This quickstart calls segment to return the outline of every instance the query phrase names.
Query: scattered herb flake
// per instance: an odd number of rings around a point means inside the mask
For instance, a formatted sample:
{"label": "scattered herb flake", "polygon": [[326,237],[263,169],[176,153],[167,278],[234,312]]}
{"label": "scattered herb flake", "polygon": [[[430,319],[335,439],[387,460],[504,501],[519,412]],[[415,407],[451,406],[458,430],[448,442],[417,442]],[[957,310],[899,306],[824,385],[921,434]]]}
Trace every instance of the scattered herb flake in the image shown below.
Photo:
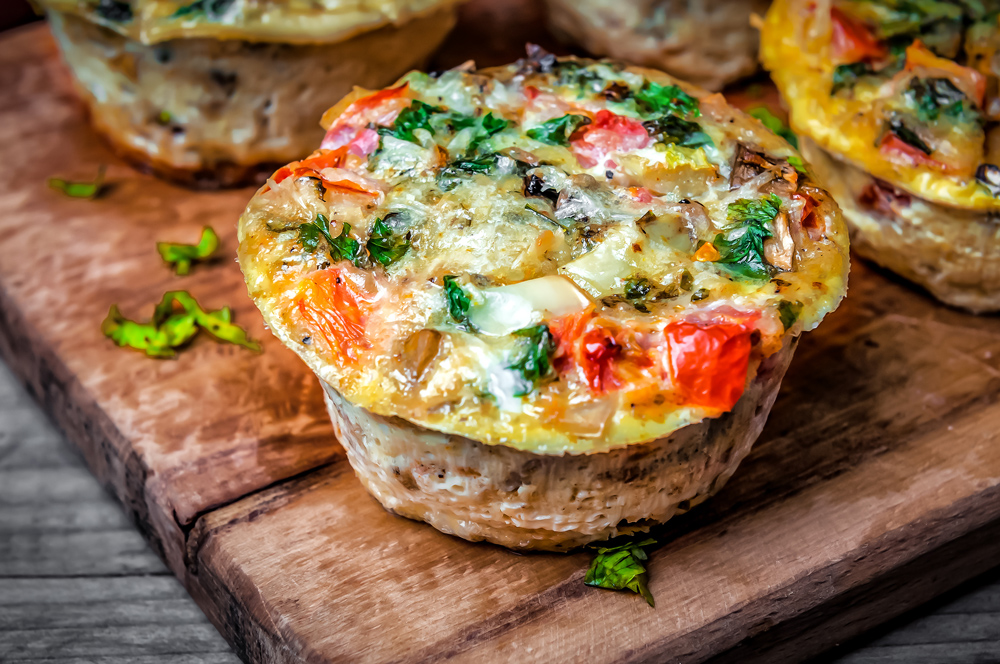
{"label": "scattered herb flake", "polygon": [[931,78],[927,79],[913,78],[905,94],[910,105],[916,109],[918,119],[922,122],[928,123],[937,121],[942,114],[949,118],[964,122],[976,122],[979,118],[979,114],[972,107],[964,93],[947,78]]}
{"label": "scattered herb flake", "polygon": [[169,265],[173,266],[177,275],[185,275],[189,273],[192,262],[198,260],[203,260],[210,257],[217,249],[219,245],[219,240],[217,235],[211,227],[207,226],[203,228],[199,242],[195,245],[162,242],[158,242],[156,246],[163,260]]}
{"label": "scattered herb flake", "polygon": [[590,124],[591,120],[586,115],[568,114],[563,116],[549,120],[527,131],[527,137],[552,145],[568,146],[572,134],[582,127]]}
{"label": "scattered herb flake", "polygon": [[248,338],[244,330],[231,322],[231,310],[227,307],[215,312],[205,312],[187,291],[170,291],[164,295],[160,303],[156,307],[150,323],[140,323],[124,318],[116,305],[112,305],[107,316],[101,326],[102,333],[120,346],[144,351],[147,356],[158,358],[173,358],[176,354],[176,350],[184,346],[202,329],[222,341],[242,346],[256,352],[260,352],[260,346]]}
{"label": "scattered herb flake", "polygon": [[656,605],[648,588],[646,569],[643,564],[648,558],[644,548],[655,544],[655,540],[650,538],[639,542],[630,542],[619,546],[598,548],[596,556],[587,571],[584,581],[586,585],[614,590],[629,590],[642,596],[652,608]]}
{"label": "scattered herb flake", "polygon": [[857,62],[856,63],[842,64],[835,68],[832,77],[832,83],[831,94],[835,94],[843,89],[852,88],[858,81],[861,77],[872,75],[876,73],[868,62]]}
{"label": "scattered herb flake", "polygon": [[179,8],[172,14],[171,18],[179,18],[201,14],[211,20],[215,20],[220,19],[233,4],[235,0],[196,0],[193,2]]}
{"label": "scattered herb flake", "polygon": [[768,226],[780,211],[781,199],[773,193],[760,200],[741,199],[728,206],[728,220],[736,224],[715,237],[713,244],[721,255],[717,262],[729,271],[739,276],[754,279],[770,279],[773,269],[764,256],[764,241],[773,235]]}
{"label": "scattered herb flake", "polygon": [[74,198],[95,199],[101,192],[103,186],[106,167],[101,165],[94,180],[89,182],[79,182],[69,181],[59,178],[49,178],[47,182],[49,187]]}

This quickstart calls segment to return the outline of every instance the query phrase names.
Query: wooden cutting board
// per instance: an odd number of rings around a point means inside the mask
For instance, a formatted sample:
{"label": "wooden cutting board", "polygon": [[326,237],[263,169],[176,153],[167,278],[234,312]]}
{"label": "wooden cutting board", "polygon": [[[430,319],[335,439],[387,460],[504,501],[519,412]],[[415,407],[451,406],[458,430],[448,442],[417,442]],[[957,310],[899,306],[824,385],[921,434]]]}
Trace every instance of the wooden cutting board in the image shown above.
{"label": "wooden cutting board", "polygon": [[[802,343],[761,440],[726,488],[710,502],[670,524],[649,564],[655,610],[635,596],[586,588],[582,582],[589,555],[519,555],[488,545],[467,543],[383,511],[358,484],[331,432],[316,381],[298,359],[268,335],[248,298],[235,262],[235,222],[251,190],[194,194],[136,173],[115,159],[90,130],[44,26],[35,26],[0,38],[0,351],[240,655],[250,662],[736,662],[801,660],[916,605],[996,564],[1000,551],[1000,319],[974,317],[941,307],[907,285],[857,262],[846,303]],[[98,329],[112,302],[131,317],[146,317],[164,290],[187,288],[208,307],[233,306],[235,319],[265,344],[261,355],[201,338],[175,360],[159,361],[113,346]],[[477,55],[484,65],[515,58],[525,39],[545,40],[533,2],[483,2],[467,5],[461,26],[438,59],[446,66]],[[221,232],[223,259],[176,278],[161,264],[154,247],[156,240],[193,241],[205,223]],[[73,200],[45,187],[48,176],[86,179],[107,163],[110,191],[96,201]]]}

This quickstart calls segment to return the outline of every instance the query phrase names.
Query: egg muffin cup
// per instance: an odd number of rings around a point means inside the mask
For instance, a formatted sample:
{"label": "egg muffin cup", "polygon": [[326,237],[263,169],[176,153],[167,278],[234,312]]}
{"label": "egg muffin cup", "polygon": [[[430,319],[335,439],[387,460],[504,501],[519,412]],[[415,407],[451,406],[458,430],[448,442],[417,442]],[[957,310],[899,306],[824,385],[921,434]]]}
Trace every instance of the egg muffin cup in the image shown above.
{"label": "egg muffin cup", "polygon": [[801,333],[814,328],[844,295],[849,264],[846,229],[836,204],[801,171],[801,160],[792,147],[722,99],[657,72],[608,61],[561,59],[535,50],[511,66],[479,70],[470,65],[434,76],[412,71],[388,90],[357,90],[323,116],[327,137],[312,156],[279,169],[251,200],[239,223],[239,258],[250,293],[273,333],[302,357],[322,381],[335,431],[360,481],[388,509],[458,536],[524,549],[563,550],[622,534],[644,531],[707,499],[727,481],[760,433]]}
{"label": "egg muffin cup", "polygon": [[549,28],[562,40],[578,44],[590,53],[617,58],[640,65],[661,69],[677,77],[709,89],[718,90],[728,84],[757,72],[758,31],[751,26],[751,16],[767,11],[770,0],[705,0],[701,2],[673,2],[605,0],[545,0]]}
{"label": "egg muffin cup", "polygon": [[[187,3],[145,0],[132,4],[105,1],[95,5],[55,0],[46,3],[51,28],[94,127],[119,155],[138,168],[191,187],[208,189],[262,182],[276,166],[308,154],[324,134],[314,119],[356,84],[374,86],[386,84],[411,68],[422,66],[454,25],[454,8],[447,2],[398,16],[398,25],[385,16],[341,17],[338,24],[312,17],[316,25],[301,25],[308,17],[282,16],[281,3],[270,2],[272,22],[250,22],[250,2],[217,0]],[[202,7],[185,14],[192,5]]]}
{"label": "egg muffin cup", "polygon": [[858,253],[920,285],[942,302],[978,313],[1000,310],[1000,245],[996,219],[1000,209],[1000,104],[997,94],[997,49],[1000,44],[999,3],[928,3],[906,7],[884,0],[839,0],[817,4],[802,0],[776,0],[763,25],[761,58],[788,104],[790,127],[803,138],[803,152],[816,170],[816,178],[831,191],[844,209],[852,234],[852,244]]}

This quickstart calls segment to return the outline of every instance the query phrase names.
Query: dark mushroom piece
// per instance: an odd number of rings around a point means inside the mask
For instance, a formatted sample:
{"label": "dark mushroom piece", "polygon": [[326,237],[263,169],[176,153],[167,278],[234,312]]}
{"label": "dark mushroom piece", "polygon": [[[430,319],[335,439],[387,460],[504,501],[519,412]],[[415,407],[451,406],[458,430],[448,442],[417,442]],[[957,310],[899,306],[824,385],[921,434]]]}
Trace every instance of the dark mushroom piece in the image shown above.
{"label": "dark mushroom piece", "polygon": [[737,150],[730,180],[730,191],[735,190],[764,173],[770,173],[772,178],[761,186],[761,191],[768,194],[773,193],[780,195],[789,196],[798,189],[798,173],[785,159],[772,159],[739,143]]}
{"label": "dark mushroom piece", "polygon": [[976,180],[987,188],[993,197],[1000,197],[1000,167],[992,164],[982,164],[977,168],[976,175]]}

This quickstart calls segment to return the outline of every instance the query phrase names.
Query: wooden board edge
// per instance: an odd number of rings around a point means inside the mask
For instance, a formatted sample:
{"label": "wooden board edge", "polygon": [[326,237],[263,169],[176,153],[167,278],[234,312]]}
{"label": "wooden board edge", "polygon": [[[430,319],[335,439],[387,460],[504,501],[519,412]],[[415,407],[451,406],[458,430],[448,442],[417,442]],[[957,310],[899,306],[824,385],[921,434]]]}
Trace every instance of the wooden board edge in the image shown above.
{"label": "wooden board edge", "polygon": [[0,355],[29,394],[47,414],[58,430],[81,454],[88,468],[109,494],[119,502],[126,514],[153,550],[176,576],[180,576],[184,570],[182,562],[184,533],[172,514],[166,514],[147,492],[148,468],[104,411],[20,312],[5,289],[0,284]]}

